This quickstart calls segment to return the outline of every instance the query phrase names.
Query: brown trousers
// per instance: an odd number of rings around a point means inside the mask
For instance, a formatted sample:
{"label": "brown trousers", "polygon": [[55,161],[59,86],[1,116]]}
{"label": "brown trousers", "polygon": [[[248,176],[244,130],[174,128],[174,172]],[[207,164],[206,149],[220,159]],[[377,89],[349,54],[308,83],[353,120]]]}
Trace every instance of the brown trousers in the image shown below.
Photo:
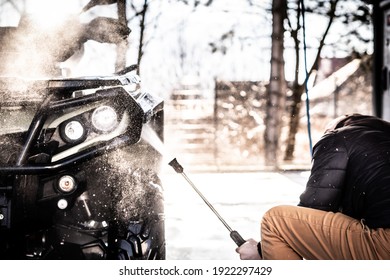
{"label": "brown trousers", "polygon": [[263,259],[272,260],[297,260],[301,259],[334,260],[347,260],[360,259],[365,260],[390,259],[390,229],[370,229],[358,220],[352,218],[341,213],[336,213],[295,206],[278,206],[269,210],[263,217],[261,225],[261,240]]}

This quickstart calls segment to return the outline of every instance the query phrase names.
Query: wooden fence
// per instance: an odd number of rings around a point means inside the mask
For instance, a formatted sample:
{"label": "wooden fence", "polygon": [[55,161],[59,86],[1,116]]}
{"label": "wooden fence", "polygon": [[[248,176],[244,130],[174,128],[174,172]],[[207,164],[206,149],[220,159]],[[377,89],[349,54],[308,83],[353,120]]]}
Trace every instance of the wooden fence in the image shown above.
{"label": "wooden fence", "polygon": [[[187,166],[193,170],[210,171],[237,171],[264,170],[264,144],[263,135],[265,127],[265,102],[266,84],[261,82],[232,82],[216,81],[214,96],[208,99],[197,89],[184,89],[173,92],[171,99],[166,101],[165,110],[165,133],[166,145],[171,154],[176,156]],[[371,76],[359,70],[351,76],[331,94],[310,100],[311,133],[313,144],[322,136],[325,125],[337,114],[348,114],[353,113],[372,114],[372,99]],[[288,113],[291,100],[287,99],[287,108],[282,121],[283,126],[280,138],[280,167],[286,169],[306,169],[310,167],[311,156],[308,138],[307,116],[305,110],[301,109],[300,126],[296,136],[295,155],[291,162],[283,162],[284,143],[288,130]]]}
{"label": "wooden fence", "polygon": [[190,89],[175,91],[171,99],[165,104],[165,134],[166,144],[171,154],[175,154],[184,163],[197,170],[224,171],[235,170],[260,170],[263,165],[263,143],[262,136],[264,128],[263,119],[263,111],[265,86],[259,83],[219,82],[216,85],[214,98],[206,99],[198,90]]}

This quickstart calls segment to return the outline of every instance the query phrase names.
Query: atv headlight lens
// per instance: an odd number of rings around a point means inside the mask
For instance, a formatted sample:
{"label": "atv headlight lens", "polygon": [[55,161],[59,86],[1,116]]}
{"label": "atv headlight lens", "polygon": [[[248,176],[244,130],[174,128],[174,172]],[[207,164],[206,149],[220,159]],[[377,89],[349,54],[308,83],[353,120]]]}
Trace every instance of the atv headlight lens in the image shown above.
{"label": "atv headlight lens", "polygon": [[102,132],[109,132],[111,131],[117,126],[118,122],[118,117],[116,112],[112,107],[108,106],[101,106],[94,110],[92,114],[91,120],[94,127],[98,130]]}
{"label": "atv headlight lens", "polygon": [[73,191],[76,187],[76,183],[75,179],[71,176],[67,175],[63,176],[58,180],[58,188],[63,192],[68,193]]}
{"label": "atv headlight lens", "polygon": [[77,120],[72,120],[65,124],[63,127],[62,135],[63,135],[65,139],[64,140],[68,142],[76,142],[80,140],[85,136],[86,132],[84,127],[82,124],[82,123]]}

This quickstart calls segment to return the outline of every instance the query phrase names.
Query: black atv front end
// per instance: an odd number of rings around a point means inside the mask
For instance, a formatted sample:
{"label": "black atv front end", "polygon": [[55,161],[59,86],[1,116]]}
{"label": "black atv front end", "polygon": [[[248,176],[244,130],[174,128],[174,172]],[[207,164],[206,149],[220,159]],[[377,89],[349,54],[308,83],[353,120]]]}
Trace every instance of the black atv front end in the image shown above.
{"label": "black atv front end", "polygon": [[131,75],[122,76],[38,81],[22,81],[14,79],[5,79],[1,81],[0,115],[3,120],[0,137],[0,258],[5,259],[165,259],[164,215],[163,194],[159,174],[161,155],[141,138],[141,132],[147,125],[163,140],[163,103],[161,99],[139,90],[139,77]]}

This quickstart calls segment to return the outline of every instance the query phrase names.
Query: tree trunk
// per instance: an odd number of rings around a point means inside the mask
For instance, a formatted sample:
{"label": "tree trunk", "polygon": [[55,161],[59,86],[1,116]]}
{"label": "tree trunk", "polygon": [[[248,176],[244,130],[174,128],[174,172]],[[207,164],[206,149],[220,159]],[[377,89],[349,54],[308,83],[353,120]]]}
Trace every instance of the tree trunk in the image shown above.
{"label": "tree trunk", "polygon": [[[126,55],[128,48],[128,41],[126,40],[116,45],[117,54],[115,66],[115,72],[118,72],[122,70],[126,67]],[[126,0],[119,0],[117,1],[118,13],[118,21],[127,26],[126,7]]]}
{"label": "tree trunk", "polygon": [[293,159],[294,154],[296,134],[297,134],[299,128],[301,104],[302,104],[301,98],[303,90],[303,85],[299,85],[297,84],[293,87],[292,92],[292,97],[293,101],[290,113],[289,130],[288,134],[284,160],[289,161]]}
{"label": "tree trunk", "polygon": [[286,85],[284,67],[284,60],[283,56],[284,48],[284,20],[286,17],[286,13],[287,5],[286,0],[273,0],[272,9],[273,20],[272,29],[271,65],[271,69],[269,86],[267,90],[266,117],[265,122],[266,127],[264,135],[265,147],[265,165],[278,169],[279,142],[279,138],[281,130],[282,116],[285,109],[285,103]]}

